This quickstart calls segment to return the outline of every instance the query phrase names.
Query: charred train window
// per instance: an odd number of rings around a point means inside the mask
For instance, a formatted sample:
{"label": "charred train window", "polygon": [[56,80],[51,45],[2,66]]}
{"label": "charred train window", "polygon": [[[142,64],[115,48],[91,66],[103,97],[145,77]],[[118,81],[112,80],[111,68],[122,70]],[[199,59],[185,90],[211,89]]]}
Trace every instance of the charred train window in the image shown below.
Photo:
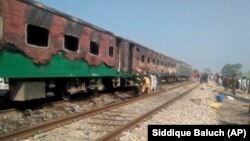
{"label": "charred train window", "polygon": [[44,28],[32,25],[28,25],[26,30],[27,34],[27,38],[26,39],[28,44],[35,45],[41,47],[46,47],[48,46],[49,38],[49,30]]}
{"label": "charred train window", "polygon": [[78,50],[79,43],[79,39],[76,37],[71,36],[67,35],[64,35],[64,48],[68,50],[68,51],[77,52]]}
{"label": "charred train window", "polygon": [[148,63],[150,63],[150,57],[148,57]]}
{"label": "charred train window", "polygon": [[141,61],[142,62],[144,62],[145,58],[144,54],[143,56],[142,54]]}
{"label": "charred train window", "polygon": [[90,53],[94,55],[99,55],[99,44],[93,41],[91,41],[90,44]]}
{"label": "charred train window", "polygon": [[109,49],[109,57],[113,57],[114,55],[114,47],[110,46]]}

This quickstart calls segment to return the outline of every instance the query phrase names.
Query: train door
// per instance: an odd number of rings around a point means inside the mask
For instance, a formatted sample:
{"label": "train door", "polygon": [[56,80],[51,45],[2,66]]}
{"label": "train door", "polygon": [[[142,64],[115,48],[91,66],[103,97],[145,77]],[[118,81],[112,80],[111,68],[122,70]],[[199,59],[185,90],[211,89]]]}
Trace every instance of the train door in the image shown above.
{"label": "train door", "polygon": [[128,59],[128,64],[129,62],[128,66],[128,70],[131,71],[132,71],[133,63],[133,50],[134,44],[131,44],[130,42],[129,46],[129,50]]}
{"label": "train door", "polygon": [[117,40],[116,41],[117,53],[118,55],[116,63],[117,61],[117,69],[119,73],[121,70],[121,59],[122,55],[121,57],[121,51],[122,51],[120,46],[121,42],[121,39],[117,38],[116,37]]}

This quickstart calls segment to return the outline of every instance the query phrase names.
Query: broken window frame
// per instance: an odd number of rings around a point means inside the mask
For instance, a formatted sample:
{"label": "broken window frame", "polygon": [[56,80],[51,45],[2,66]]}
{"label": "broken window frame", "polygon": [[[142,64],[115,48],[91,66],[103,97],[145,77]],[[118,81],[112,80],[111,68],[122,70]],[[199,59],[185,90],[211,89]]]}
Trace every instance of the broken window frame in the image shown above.
{"label": "broken window frame", "polygon": [[[69,52],[78,53],[79,51],[79,38],[71,35],[64,34],[63,39],[63,44],[64,50],[68,51]],[[70,38],[74,38],[77,39],[77,50],[76,51],[72,50],[67,47],[67,49],[65,45],[67,45],[65,43],[66,39],[65,41],[66,37],[65,39],[66,36]]]}
{"label": "broken window frame", "polygon": [[[50,44],[50,33],[49,29],[35,25],[30,24],[26,24],[25,35],[25,42],[28,46],[35,47],[39,48],[48,49]],[[35,40],[34,39],[34,37],[35,36],[31,36],[37,34],[37,33],[30,35],[30,32],[31,28],[29,31],[29,27],[41,28],[40,29],[40,30],[42,29],[47,31],[47,36],[46,34],[47,38],[46,36],[47,39],[45,40],[47,40],[45,44],[47,45],[39,45],[39,42],[38,44],[34,42],[36,42],[38,41],[33,42],[33,41],[31,41],[30,37],[31,38],[33,38],[32,40]],[[34,32],[33,30],[32,32]],[[38,36],[37,38],[39,38]]]}
{"label": "broken window frame", "polygon": [[[115,50],[113,46],[109,46],[108,51],[108,55],[110,58],[114,58],[114,52]],[[113,52],[111,54],[110,50],[111,51]],[[112,49],[113,50],[111,50],[111,49]]]}
{"label": "broken window frame", "polygon": [[142,55],[141,58],[141,62],[145,62],[145,55]]}
{"label": "broken window frame", "polygon": [[[100,44],[94,41],[90,41],[89,48],[89,52],[90,54],[95,56],[99,56],[100,52]],[[93,45],[92,45],[94,42],[95,46],[93,47],[97,47],[97,51],[92,52],[91,48],[92,50],[93,46],[92,48]],[[95,48],[95,50],[96,50],[96,49]],[[96,52],[98,53],[95,53]]]}

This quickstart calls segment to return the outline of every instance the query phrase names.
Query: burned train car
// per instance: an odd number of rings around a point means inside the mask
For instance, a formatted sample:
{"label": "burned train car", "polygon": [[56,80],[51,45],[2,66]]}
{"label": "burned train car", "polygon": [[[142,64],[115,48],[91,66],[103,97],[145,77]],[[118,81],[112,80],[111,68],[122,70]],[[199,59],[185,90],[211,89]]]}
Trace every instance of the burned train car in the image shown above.
{"label": "burned train car", "polygon": [[191,67],[184,63],[158,53],[137,43],[127,39],[117,36],[113,33],[100,28],[80,19],[71,16],[44,5],[38,2],[30,0],[8,0],[0,2],[0,77],[9,78],[9,92],[8,96],[11,100],[18,101],[23,101],[35,99],[45,98],[47,92],[60,93],[64,98],[68,98],[74,94],[88,92],[97,92],[110,87],[114,88],[124,86],[127,80],[133,77],[134,71],[138,67],[147,72],[163,78],[182,76],[189,77],[191,73]]}

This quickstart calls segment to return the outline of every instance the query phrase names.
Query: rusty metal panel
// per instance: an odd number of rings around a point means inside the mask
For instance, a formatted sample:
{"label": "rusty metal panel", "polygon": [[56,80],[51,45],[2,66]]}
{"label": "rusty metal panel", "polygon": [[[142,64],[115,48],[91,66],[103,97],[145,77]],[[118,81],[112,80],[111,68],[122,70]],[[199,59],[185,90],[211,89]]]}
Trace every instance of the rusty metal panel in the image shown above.
{"label": "rusty metal panel", "polygon": [[156,56],[157,60],[157,64],[156,62],[157,69],[157,73],[160,74],[161,72],[161,64],[160,66],[161,58],[161,54],[158,54],[157,52],[157,58]]}
{"label": "rusty metal panel", "polygon": [[3,38],[3,17],[4,5],[3,1],[0,1],[0,43],[3,41],[1,41]]}
{"label": "rusty metal panel", "polygon": [[165,56],[163,56],[163,66],[162,64],[163,69],[163,73],[166,74],[168,73],[167,66],[166,68],[167,57]]}
{"label": "rusty metal panel", "polygon": [[31,8],[27,16],[27,23],[30,24],[45,28],[49,29],[51,25],[52,21],[53,14],[43,10],[36,7],[31,7]]}
{"label": "rusty metal panel", "polygon": [[[33,59],[33,61],[37,64],[45,64],[49,62],[51,58],[55,55],[60,51],[63,52],[63,30],[65,26],[65,22],[66,22],[63,18],[53,15],[53,14],[39,8],[31,5],[26,5],[28,6],[26,11],[28,11],[26,19],[27,19],[26,23],[24,24],[29,24],[44,28],[49,30],[49,43],[47,48],[34,47],[33,45],[26,44],[22,46],[20,46],[27,56],[28,56]],[[27,30],[25,27],[26,31],[24,31],[25,37],[27,33]],[[64,55],[67,57],[67,54]],[[25,38],[24,41],[26,40]]]}
{"label": "rusty metal panel", "polygon": [[[107,65],[111,67],[115,67],[116,63],[116,55],[115,53],[113,58],[110,58],[108,55],[108,51],[110,46],[114,47],[114,51],[116,51],[116,41],[115,37],[112,36],[104,33],[102,33],[94,29],[87,27],[85,27],[84,30],[84,34],[82,34],[81,44],[83,51],[84,55],[84,59],[91,65],[101,65],[99,64],[104,63]],[[99,44],[99,53],[98,57],[97,55],[90,54],[90,41],[93,41]]]}
{"label": "rusty metal panel", "polygon": [[151,50],[145,49],[145,51],[143,55],[144,55],[144,62],[142,62],[144,67],[144,70],[147,72],[151,72],[150,69],[149,65],[151,64],[149,63],[148,62],[148,58],[151,56],[150,51]]}
{"label": "rusty metal panel", "polygon": [[[147,48],[143,47],[139,45],[135,45],[133,51],[133,70],[137,69],[138,67],[142,69],[143,71],[151,73],[156,73],[157,69],[158,71],[158,66],[152,61],[157,59],[157,53]],[[142,56],[144,56],[144,62],[142,62]],[[150,59],[150,62],[148,62],[148,59]]]}
{"label": "rusty metal panel", "polygon": [[[2,1],[3,7],[4,7],[3,12],[3,27],[4,25],[3,32],[4,39],[7,43],[8,42],[18,45],[22,45],[23,47],[24,41],[23,43],[25,35],[24,34],[26,23],[26,17],[28,9],[28,7],[27,6],[23,4],[13,0],[8,0],[10,1]],[[14,21],[16,22],[13,22]]]}
{"label": "rusty metal panel", "polygon": [[141,67],[141,47],[137,45],[134,45],[132,51],[132,70],[136,70],[137,68],[144,69],[142,68]]}
{"label": "rusty metal panel", "polygon": [[64,31],[65,34],[74,36],[78,37],[82,37],[81,36],[83,33],[84,25],[74,22],[68,20],[65,28]]}
{"label": "rusty metal panel", "polygon": [[[101,45],[102,50],[101,50],[104,57],[103,58],[104,63],[109,66],[112,67],[113,67],[117,68],[116,64],[116,60],[117,54],[115,53],[117,48],[116,45],[116,38],[113,36],[111,36],[107,34],[103,33],[102,36],[102,40]],[[113,47],[114,51],[113,49],[113,57],[110,57],[109,54],[109,47]]]}
{"label": "rusty metal panel", "polygon": [[154,75],[157,71],[156,62],[155,63],[156,59],[156,55],[157,56],[156,52],[153,52],[152,55],[152,73],[154,73]]}
{"label": "rusty metal panel", "polygon": [[122,40],[119,45],[119,49],[120,61],[120,70],[123,71],[128,71],[129,69],[129,64],[128,60],[129,56],[129,43],[124,40]]}
{"label": "rusty metal panel", "polygon": [[[3,37],[3,20],[2,20],[2,17],[0,17],[0,43]],[[0,15],[1,16],[1,15]]]}
{"label": "rusty metal panel", "polygon": [[63,34],[65,33],[63,33],[67,20],[56,15],[54,15],[52,21],[52,23],[50,29],[50,47],[53,53],[54,54],[60,51],[63,51]]}
{"label": "rusty metal panel", "polygon": [[78,18],[67,14],[56,10],[56,9],[48,7],[49,6],[44,5],[41,3],[37,1],[31,0],[19,0],[19,2],[30,5],[31,6],[44,10],[52,14],[52,15],[56,15],[60,17],[62,17],[71,21],[79,23],[83,25],[85,25],[94,29],[103,33],[111,35],[115,35],[112,32],[105,30],[100,27],[94,25]]}

